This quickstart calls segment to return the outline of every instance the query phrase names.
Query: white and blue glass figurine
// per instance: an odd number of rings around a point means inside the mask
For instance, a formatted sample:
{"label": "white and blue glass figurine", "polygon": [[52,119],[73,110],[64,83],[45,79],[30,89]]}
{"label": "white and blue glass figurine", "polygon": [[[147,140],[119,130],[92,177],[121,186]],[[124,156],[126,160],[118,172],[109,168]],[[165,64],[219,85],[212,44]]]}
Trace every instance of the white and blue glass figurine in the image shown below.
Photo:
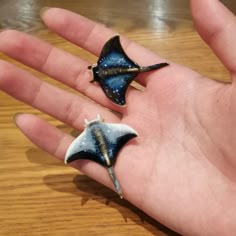
{"label": "white and blue glass figurine", "polygon": [[104,123],[101,117],[98,115],[97,119],[93,120],[89,122],[85,119],[85,128],[83,132],[75,139],[69,147],[66,153],[65,162],[66,164],[79,159],[85,159],[93,161],[107,168],[112,181],[118,194],[119,194],[121,198],[123,197],[120,185],[115,175],[113,168],[118,154],[120,150],[127,142],[133,138],[137,137],[137,132],[133,129],[127,125],[121,124]]}
{"label": "white and blue glass figurine", "polygon": [[142,67],[137,64],[130,59],[126,54],[123,49],[121,45],[119,36],[117,35],[108,40],[104,46],[102,50],[99,58],[97,64],[88,67],[88,69],[91,69],[93,73],[93,80],[90,82],[97,82],[101,87],[107,97],[114,103],[121,106],[125,106],[126,104],[125,97],[128,87],[137,75],[141,72],[146,72],[162,68],[169,65],[168,63],[164,63],[156,64],[150,66]]}

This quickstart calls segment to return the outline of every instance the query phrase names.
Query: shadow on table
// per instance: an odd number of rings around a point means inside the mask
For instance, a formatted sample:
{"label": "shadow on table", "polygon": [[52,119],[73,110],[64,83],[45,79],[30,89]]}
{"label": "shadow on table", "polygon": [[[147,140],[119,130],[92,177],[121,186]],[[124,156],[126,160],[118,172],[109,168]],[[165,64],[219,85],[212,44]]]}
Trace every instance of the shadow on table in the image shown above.
{"label": "shadow on table", "polygon": [[[179,234],[169,229],[156,221],[150,217],[142,211],[124,199],[120,199],[118,195],[114,192],[101,184],[95,181],[84,175],[73,175],[69,174],[67,175],[51,175],[45,176],[44,181],[46,185],[54,190],[61,192],[68,192],[77,195],[81,198],[81,206],[85,205],[88,201],[92,199],[101,202],[103,205],[104,203],[110,207],[114,207],[121,213],[126,223],[128,219],[133,221],[137,224],[145,228],[155,235],[156,231],[152,227],[161,231],[169,236],[178,236]],[[130,216],[126,209],[128,209],[134,213],[137,217]],[[149,224],[145,224],[146,221]]]}
{"label": "shadow on table", "polygon": [[[44,183],[49,187],[54,190],[59,192],[70,193],[80,197],[81,201],[81,206],[85,205],[90,199],[95,200],[101,203],[117,209],[123,217],[126,223],[128,219],[145,228],[155,235],[157,229],[169,236],[178,236],[179,234],[169,229],[155,220],[133,205],[126,200],[122,199],[114,192],[108,188],[101,184],[84,175],[78,174],[79,175],[69,174],[61,174],[56,175],[48,175],[44,177]],[[27,157],[30,162],[35,163],[41,165],[44,169],[51,166],[55,166],[55,168],[62,165],[61,161],[57,160],[50,155],[37,148],[31,148],[26,153]],[[128,209],[134,213],[136,217],[135,217],[126,210]],[[71,134],[74,136],[78,136],[77,132]]]}

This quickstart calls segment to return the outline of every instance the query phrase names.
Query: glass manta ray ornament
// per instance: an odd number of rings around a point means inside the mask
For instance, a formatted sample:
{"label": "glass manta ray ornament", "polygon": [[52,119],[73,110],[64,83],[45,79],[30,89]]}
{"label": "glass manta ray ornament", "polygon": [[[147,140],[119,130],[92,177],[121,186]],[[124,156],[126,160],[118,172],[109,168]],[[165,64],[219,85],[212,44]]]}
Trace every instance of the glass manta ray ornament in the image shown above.
{"label": "glass manta ray ornament", "polygon": [[133,129],[127,125],[121,124],[104,123],[101,117],[98,115],[97,119],[93,120],[89,122],[85,119],[85,128],[83,132],[73,141],[66,152],[65,161],[66,164],[76,160],[83,159],[94,161],[108,169],[108,172],[118,194],[123,198],[122,191],[119,182],[118,182],[113,169],[117,156],[120,150],[127,142],[133,138],[137,137],[137,132]]}
{"label": "glass manta ray ornament", "polygon": [[93,73],[93,80],[89,82],[97,82],[101,87],[107,97],[114,103],[121,106],[125,106],[126,104],[125,97],[128,87],[137,75],[141,72],[146,72],[162,68],[169,65],[168,63],[164,63],[156,64],[150,66],[142,67],[137,64],[130,59],[126,54],[123,49],[121,45],[119,36],[117,35],[107,41],[104,46],[102,50],[99,58],[97,64],[93,64],[87,68],[91,69]]}

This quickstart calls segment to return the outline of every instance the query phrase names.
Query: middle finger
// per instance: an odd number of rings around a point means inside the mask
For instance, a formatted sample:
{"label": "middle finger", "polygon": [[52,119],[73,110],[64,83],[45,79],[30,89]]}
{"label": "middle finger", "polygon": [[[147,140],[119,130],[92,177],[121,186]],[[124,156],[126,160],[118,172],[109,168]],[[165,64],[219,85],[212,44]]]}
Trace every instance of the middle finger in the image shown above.
{"label": "middle finger", "polygon": [[[85,95],[96,102],[108,108],[118,112],[122,112],[121,108],[115,105],[108,100],[100,87],[96,84],[88,82],[92,79],[91,72],[87,68],[89,64],[88,62],[70,54],[43,41],[27,34],[12,30],[7,30],[0,33],[0,50],[9,56],[28,66],[46,74],[51,77],[71,87]],[[140,95],[140,92],[133,88],[129,88],[127,96],[127,104],[130,100],[135,101],[136,97]]]}

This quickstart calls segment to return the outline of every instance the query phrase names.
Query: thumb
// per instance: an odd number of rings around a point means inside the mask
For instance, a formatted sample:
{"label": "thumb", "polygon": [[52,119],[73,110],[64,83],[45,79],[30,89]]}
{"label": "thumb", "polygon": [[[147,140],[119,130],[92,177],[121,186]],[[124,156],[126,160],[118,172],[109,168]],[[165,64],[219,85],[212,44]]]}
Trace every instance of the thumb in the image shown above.
{"label": "thumb", "polygon": [[236,18],[234,14],[228,9],[218,0],[191,0],[191,10],[194,23],[198,32],[203,39],[211,48],[221,61],[232,74],[236,74]]}

